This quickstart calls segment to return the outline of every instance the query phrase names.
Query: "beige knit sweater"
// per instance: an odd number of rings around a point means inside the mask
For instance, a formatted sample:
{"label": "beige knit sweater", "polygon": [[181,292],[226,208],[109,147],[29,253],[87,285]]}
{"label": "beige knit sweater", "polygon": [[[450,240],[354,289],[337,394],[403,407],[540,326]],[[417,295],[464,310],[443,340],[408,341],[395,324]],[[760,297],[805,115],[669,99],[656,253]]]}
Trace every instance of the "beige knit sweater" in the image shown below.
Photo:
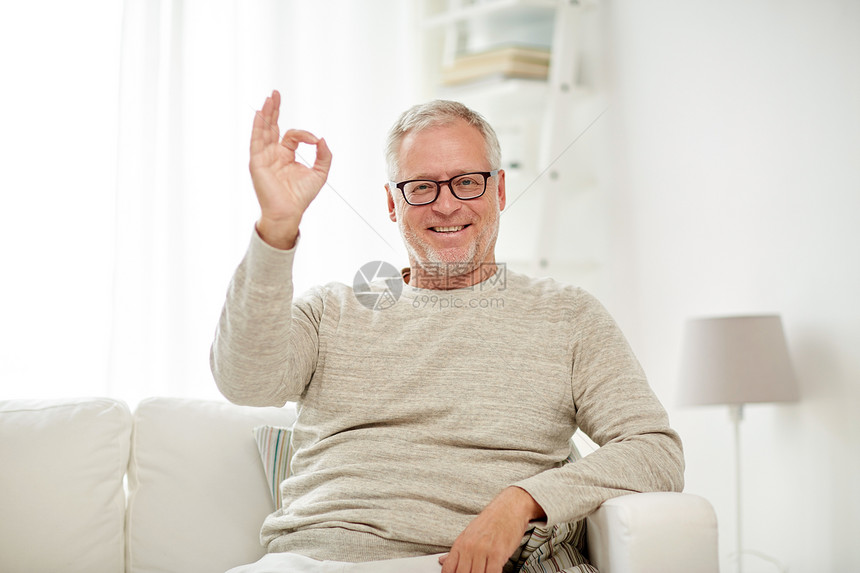
{"label": "beige knit sweater", "polygon": [[[319,559],[363,561],[446,551],[466,525],[505,487],[514,484],[528,491],[546,512],[549,524],[581,520],[608,498],[633,492],[682,489],[683,461],[681,443],[618,327],[600,304],[586,292],[548,279],[534,279],[502,269],[494,278],[466,290],[424,290],[405,285],[396,304],[383,310],[370,310],[358,302],[350,286],[330,283],[293,300],[291,273],[294,252],[272,249],[254,233],[248,250],[231,283],[211,352],[211,367],[220,391],[234,403],[264,406],[298,402],[298,416],[293,433],[292,476],[282,484],[283,506],[265,520],[260,537],[270,551],[290,551]],[[578,426],[602,447],[579,462],[560,466],[570,452],[569,440]]]}

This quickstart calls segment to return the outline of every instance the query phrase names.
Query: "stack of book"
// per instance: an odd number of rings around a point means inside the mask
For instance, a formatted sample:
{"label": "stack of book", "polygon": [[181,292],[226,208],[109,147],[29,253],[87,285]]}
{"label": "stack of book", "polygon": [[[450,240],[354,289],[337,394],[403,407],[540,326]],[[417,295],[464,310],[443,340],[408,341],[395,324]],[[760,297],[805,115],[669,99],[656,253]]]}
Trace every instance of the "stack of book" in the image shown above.
{"label": "stack of book", "polygon": [[449,86],[486,80],[494,78],[520,78],[546,80],[548,76],[550,59],[550,49],[518,46],[505,46],[475,53],[465,54],[457,57],[452,64],[442,70],[442,83]]}

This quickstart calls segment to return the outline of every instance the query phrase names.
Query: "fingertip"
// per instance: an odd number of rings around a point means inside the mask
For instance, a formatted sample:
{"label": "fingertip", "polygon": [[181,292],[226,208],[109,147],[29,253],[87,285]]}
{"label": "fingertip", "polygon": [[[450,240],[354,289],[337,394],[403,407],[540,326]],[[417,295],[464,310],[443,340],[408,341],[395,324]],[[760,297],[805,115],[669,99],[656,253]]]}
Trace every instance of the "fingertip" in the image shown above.
{"label": "fingertip", "polygon": [[260,109],[255,113],[256,117],[262,119],[264,115],[270,113],[272,102],[271,97],[267,97]]}

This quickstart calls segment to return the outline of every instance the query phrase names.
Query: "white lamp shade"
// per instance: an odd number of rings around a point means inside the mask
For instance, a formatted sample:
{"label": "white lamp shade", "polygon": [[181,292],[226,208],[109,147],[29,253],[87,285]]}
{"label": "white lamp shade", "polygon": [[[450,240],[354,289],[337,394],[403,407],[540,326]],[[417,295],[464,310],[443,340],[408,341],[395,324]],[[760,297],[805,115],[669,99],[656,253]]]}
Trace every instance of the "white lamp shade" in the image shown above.
{"label": "white lamp shade", "polygon": [[687,322],[684,335],[680,387],[678,403],[682,406],[794,401],[799,399],[797,380],[792,366],[780,317],[775,315],[691,319]]}

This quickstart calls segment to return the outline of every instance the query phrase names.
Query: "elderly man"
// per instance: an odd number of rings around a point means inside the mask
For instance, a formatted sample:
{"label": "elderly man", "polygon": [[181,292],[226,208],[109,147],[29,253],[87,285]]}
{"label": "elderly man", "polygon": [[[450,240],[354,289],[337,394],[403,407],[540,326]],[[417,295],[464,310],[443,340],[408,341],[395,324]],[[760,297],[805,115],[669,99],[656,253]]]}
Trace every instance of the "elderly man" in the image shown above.
{"label": "elderly man", "polygon": [[[298,416],[293,431],[292,475],[281,485],[283,505],[264,521],[260,537],[270,553],[265,570],[316,571],[330,564],[396,560],[392,571],[406,571],[411,557],[427,556],[445,573],[495,573],[514,570],[594,571],[582,556],[582,520],[608,498],[634,492],[682,489],[683,459],[680,441],[619,329],[598,301],[580,289],[517,274],[496,264],[494,249],[506,195],[497,136],[482,117],[457,102],[436,101],[407,110],[390,131],[387,149],[389,183],[385,186],[390,219],[399,224],[411,265],[400,278],[383,280],[374,287],[384,292],[396,280],[400,296],[382,309],[362,303],[350,287],[333,283],[293,298],[291,273],[302,215],[325,184],[332,156],[324,140],[302,130],[288,130],[281,139],[277,126],[280,97],[275,91],[255,117],[251,145],[250,171],[261,210],[247,253],[233,277],[211,352],[212,370],[220,391],[233,403],[265,406],[298,402]],[[579,426],[601,447],[587,457],[569,464],[571,437]],[[300,143],[316,146],[316,160],[310,168],[294,161]]]}

